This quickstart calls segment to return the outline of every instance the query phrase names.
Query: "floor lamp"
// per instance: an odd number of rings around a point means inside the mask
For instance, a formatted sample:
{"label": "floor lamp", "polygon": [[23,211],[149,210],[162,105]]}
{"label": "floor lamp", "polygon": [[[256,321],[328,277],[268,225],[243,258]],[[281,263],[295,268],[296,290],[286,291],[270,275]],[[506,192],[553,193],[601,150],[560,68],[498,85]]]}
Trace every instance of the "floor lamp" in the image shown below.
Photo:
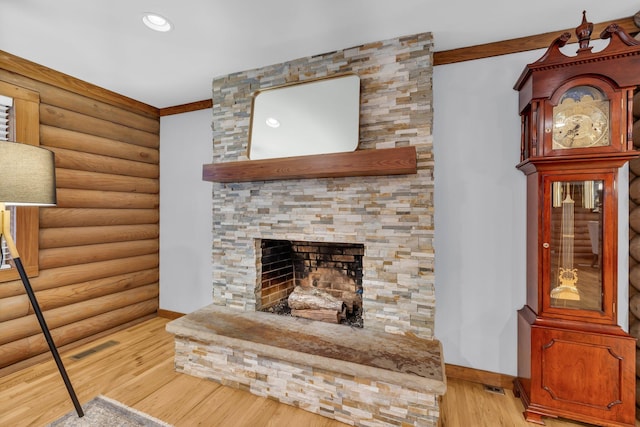
{"label": "floor lamp", "polygon": [[84,415],[44,318],[10,232],[10,213],[5,207],[6,205],[39,206],[52,206],[56,203],[55,165],[53,152],[36,146],[6,141],[0,141],[0,241],[4,238],[10,254],[21,279],[36,316],[54,359],[79,417]]}

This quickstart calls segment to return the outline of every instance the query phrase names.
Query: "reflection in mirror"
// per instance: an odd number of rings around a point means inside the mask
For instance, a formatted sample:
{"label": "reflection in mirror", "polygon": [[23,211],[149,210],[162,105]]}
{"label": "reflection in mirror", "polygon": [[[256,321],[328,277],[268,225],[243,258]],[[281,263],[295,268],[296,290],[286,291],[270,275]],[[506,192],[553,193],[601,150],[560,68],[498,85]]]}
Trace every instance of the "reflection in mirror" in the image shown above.
{"label": "reflection in mirror", "polygon": [[349,74],[258,91],[253,97],[248,158],[253,160],[352,151],[358,147],[359,131],[360,82],[358,76]]}

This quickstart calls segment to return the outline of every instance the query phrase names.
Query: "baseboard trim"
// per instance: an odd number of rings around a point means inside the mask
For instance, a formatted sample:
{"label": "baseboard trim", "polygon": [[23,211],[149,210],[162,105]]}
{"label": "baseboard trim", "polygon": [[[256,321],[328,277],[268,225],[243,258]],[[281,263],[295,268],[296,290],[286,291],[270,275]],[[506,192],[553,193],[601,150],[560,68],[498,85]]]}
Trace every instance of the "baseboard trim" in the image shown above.
{"label": "baseboard trim", "polygon": [[158,309],[157,313],[158,317],[166,318],[169,319],[174,320],[179,318],[185,315],[184,313],[181,313],[163,309]]}
{"label": "baseboard trim", "polygon": [[503,388],[511,390],[513,389],[513,381],[515,377],[509,375],[497,373],[449,364],[445,364],[446,377],[451,378]]}

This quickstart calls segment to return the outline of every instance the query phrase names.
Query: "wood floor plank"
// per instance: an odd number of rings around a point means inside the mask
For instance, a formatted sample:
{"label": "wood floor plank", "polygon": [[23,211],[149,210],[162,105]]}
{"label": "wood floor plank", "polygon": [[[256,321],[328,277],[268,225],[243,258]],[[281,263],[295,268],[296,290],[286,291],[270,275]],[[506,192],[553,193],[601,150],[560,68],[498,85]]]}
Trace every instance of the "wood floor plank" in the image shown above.
{"label": "wood floor plank", "polygon": [[121,402],[127,401],[129,406],[134,406],[140,401],[144,399],[158,389],[171,382],[175,377],[181,375],[173,371],[173,359],[166,359],[157,365],[138,375],[124,382],[105,393],[103,392],[106,396]]}
{"label": "wood floor plank", "polygon": [[[203,426],[208,427],[269,427],[292,426],[319,427],[345,427],[342,423],[266,398],[255,396],[246,391],[233,389],[210,381],[175,372],[173,359],[174,353],[173,336],[164,330],[168,319],[154,318],[61,354],[66,368],[81,403],[85,404],[96,396],[102,394],[179,427]],[[0,427],[42,426],[74,410],[73,406],[52,359],[0,377]],[[443,398],[441,409],[442,427],[531,427],[522,416],[523,406],[509,389],[502,395],[488,392],[479,384],[449,378],[447,392]],[[571,421],[545,418],[546,427],[575,427],[586,425]],[[78,360],[71,357],[96,348],[97,350]],[[107,341],[117,341],[116,345],[104,346]]]}
{"label": "wood floor plank", "polygon": [[[441,409],[443,416],[443,427],[529,427],[533,425],[525,421],[522,413],[524,409],[520,400],[514,396],[512,390],[505,390],[505,395],[485,391],[483,385],[455,379],[447,379],[447,391],[444,397]],[[587,424],[561,419],[545,418],[544,419],[546,427],[566,427],[589,426]]]}
{"label": "wood floor plank", "polygon": [[[183,419],[188,419],[193,409],[199,405],[205,398],[209,394],[215,391],[219,386],[213,382],[203,379],[194,379],[185,375],[178,375],[169,382],[164,385],[138,402],[133,406],[137,409],[147,413],[152,413],[158,418],[174,424]],[[183,391],[176,394],[177,390]]]}
{"label": "wood floor plank", "polygon": [[[211,426],[219,427],[228,426],[245,426],[243,419],[244,415],[255,401],[256,397],[242,390],[223,388],[217,393],[206,399],[196,408],[195,413],[199,414],[198,418],[208,413],[208,418]],[[189,420],[181,420],[185,423]]]}

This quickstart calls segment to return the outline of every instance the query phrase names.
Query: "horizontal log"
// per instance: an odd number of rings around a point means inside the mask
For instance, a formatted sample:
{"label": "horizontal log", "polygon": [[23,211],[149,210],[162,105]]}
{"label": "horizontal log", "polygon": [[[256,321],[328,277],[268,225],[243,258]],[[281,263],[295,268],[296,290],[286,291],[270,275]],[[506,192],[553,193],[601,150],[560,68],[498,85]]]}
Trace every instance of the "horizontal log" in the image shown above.
{"label": "horizontal log", "polygon": [[640,179],[636,179],[629,183],[629,198],[635,203],[640,203]]}
{"label": "horizontal log", "polygon": [[361,150],[351,152],[292,157],[273,159],[239,161],[208,164],[203,165],[203,180],[222,183],[273,180],[363,176],[376,176],[406,174],[415,174],[417,170],[417,158],[415,146],[408,146],[385,149]]}
{"label": "horizontal log", "polygon": [[342,301],[346,306],[348,312],[352,313],[356,307],[362,307],[362,302],[361,295],[357,294],[356,292],[333,289],[327,289],[329,288],[323,290],[330,294],[337,299]]}
{"label": "horizontal log", "polygon": [[58,248],[44,249],[40,250],[39,255],[39,262],[40,268],[44,270],[54,268],[118,259],[126,258],[149,254],[157,254],[159,250],[159,239],[150,239],[130,242],[120,242],[78,246]]}
{"label": "horizontal log", "polygon": [[341,312],[344,306],[343,301],[337,299],[323,290],[312,287],[308,287],[296,286],[288,298],[288,304],[291,309],[301,310],[314,309],[320,309],[331,310]]}
{"label": "horizontal log", "polygon": [[157,209],[94,209],[72,208],[58,208],[40,208],[40,228],[49,228],[83,227],[98,226],[131,225],[140,224],[159,224],[159,213]]}
{"label": "horizontal log", "polygon": [[104,226],[80,227],[46,228],[40,229],[39,238],[40,250],[44,249],[86,245],[105,243],[129,241],[152,239],[159,237],[159,224],[140,224],[138,225],[126,225]]}
{"label": "horizontal log", "polygon": [[31,307],[29,300],[25,292],[22,294],[0,299],[0,322],[17,318],[28,315],[30,311]]}
{"label": "horizontal log", "polygon": [[98,136],[145,147],[159,149],[159,134],[142,131],[118,124],[113,122],[92,117],[72,111],[41,103],[40,106],[40,124],[63,128],[90,135]]}
{"label": "horizontal log", "polygon": [[640,176],[640,157],[632,159],[629,162],[629,167],[631,175],[635,175],[635,177],[630,176],[630,180],[632,180],[639,176]]}
{"label": "horizontal log", "polygon": [[[159,254],[151,254],[139,256],[106,261],[55,268],[40,271],[39,276],[32,278],[31,283],[35,292],[47,289],[56,288],[76,283],[80,283],[98,279],[102,279],[123,274],[151,269],[159,266]],[[0,298],[5,298],[11,296],[20,295],[24,293],[24,287],[20,280],[5,282],[0,287]]]}
{"label": "horizontal log", "polygon": [[0,62],[4,70],[0,70],[2,80],[13,82],[21,86],[38,89],[30,82],[37,82],[58,89],[66,90],[105,103],[154,118],[158,116],[159,110],[154,107],[78,79],[0,50]]}
{"label": "horizontal log", "polygon": [[145,209],[159,208],[159,194],[139,194],[120,192],[67,189],[59,188],[57,191],[57,206],[64,208],[119,208],[130,209],[134,208]]}
{"label": "horizontal log", "polygon": [[154,164],[159,164],[159,149],[143,147],[110,139],[85,134],[65,129],[42,125],[40,128],[40,141],[43,146],[59,148],[76,151],[107,156],[122,159]]}
{"label": "horizontal log", "polygon": [[640,209],[631,209],[629,215],[629,226],[636,232],[640,232]]}
{"label": "horizontal log", "polygon": [[55,159],[56,167],[69,169],[112,174],[118,175],[139,177],[146,178],[159,178],[159,165],[114,158],[101,155],[91,154],[53,147],[46,147],[55,153]]}
{"label": "horizontal log", "polygon": [[78,284],[55,288],[42,291],[37,294],[41,306],[43,310],[47,310],[104,296],[152,284],[158,285],[159,275],[159,269],[155,268],[146,270],[94,280]]}
{"label": "horizontal log", "polygon": [[[51,331],[54,342],[59,347],[99,333],[150,314],[157,312],[158,298],[145,301],[64,326]],[[4,367],[20,361],[50,351],[42,334],[37,334],[32,336],[0,346],[0,367]]]}
{"label": "horizontal log", "polygon": [[629,279],[630,283],[635,290],[640,291],[640,264],[637,263],[631,267],[629,271]]}
{"label": "horizontal log", "polygon": [[630,311],[636,318],[640,318],[640,294],[637,294],[629,300],[629,307]]}
{"label": "horizontal log", "polygon": [[291,309],[291,315],[295,317],[300,317],[320,321],[331,323],[339,323],[341,316],[341,312],[335,310],[325,309],[311,309],[303,310]]}
{"label": "horizontal log", "polygon": [[159,110],[157,115],[152,112],[118,106],[99,101],[45,84],[36,83],[36,89],[40,95],[41,103],[80,113],[87,116],[110,121],[136,129],[151,133],[159,134],[160,129],[159,116]]}
{"label": "horizontal log", "polygon": [[[637,339],[636,344],[636,349],[640,348],[640,323],[636,323],[630,327],[629,332],[630,335]],[[636,350],[636,356],[637,358],[639,354],[640,356],[640,351]]]}
{"label": "horizontal log", "polygon": [[[88,300],[43,312],[47,325],[51,330],[71,323],[76,322],[147,300],[159,297],[159,287],[157,283],[137,288]],[[16,319],[0,322],[0,345],[19,340],[42,332],[35,314]]]}
{"label": "horizontal log", "polygon": [[92,190],[113,191],[155,194],[159,194],[159,180],[155,179],[126,176],[66,169],[56,168],[56,184],[58,189],[63,188]]}
{"label": "horizontal log", "polygon": [[[156,268],[137,272],[131,273],[69,285],[37,292],[36,294],[40,307],[44,311],[123,291],[158,282],[160,271]],[[6,298],[0,299],[0,321],[9,320],[32,314],[33,310],[26,294],[22,294]]]}

